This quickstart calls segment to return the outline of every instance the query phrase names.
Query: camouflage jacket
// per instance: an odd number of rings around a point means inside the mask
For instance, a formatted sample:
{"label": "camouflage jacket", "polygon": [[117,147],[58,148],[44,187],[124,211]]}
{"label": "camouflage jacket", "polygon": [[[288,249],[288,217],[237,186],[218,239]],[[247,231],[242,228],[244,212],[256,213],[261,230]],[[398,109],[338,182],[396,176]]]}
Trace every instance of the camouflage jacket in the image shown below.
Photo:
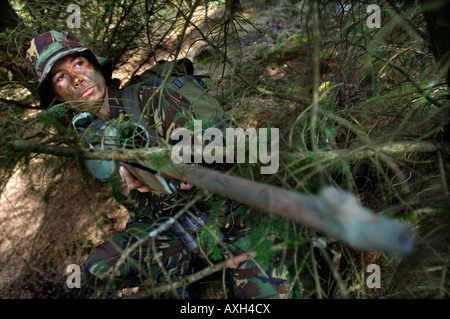
{"label": "camouflage jacket", "polygon": [[[170,136],[174,129],[185,126],[191,120],[193,116],[189,109],[189,101],[176,92],[171,92],[165,89],[158,92],[158,88],[142,85],[144,84],[135,84],[131,87],[133,94],[133,100],[136,105],[142,112],[144,121],[147,127],[156,131],[159,137],[171,144]],[[120,200],[121,204],[126,208],[132,220],[138,220],[144,218],[156,218],[162,215],[171,214],[168,210],[173,210],[173,201],[166,200],[165,196],[159,193],[151,192],[142,193],[137,190],[132,190],[128,198]],[[125,108],[123,92],[112,87],[108,87],[107,97],[112,119],[117,119],[128,115]]]}
{"label": "camouflage jacket", "polygon": [[[170,136],[174,129],[180,127],[184,127],[193,117],[189,109],[189,101],[176,92],[170,92],[166,89],[162,90],[158,92],[157,88],[143,85],[144,84],[136,84],[131,87],[133,94],[132,98],[135,104],[141,110],[145,124],[149,128],[155,131],[161,138],[170,143]],[[124,103],[124,95],[118,90],[108,86],[108,100],[111,114],[111,118],[115,119],[123,116],[127,116]]]}

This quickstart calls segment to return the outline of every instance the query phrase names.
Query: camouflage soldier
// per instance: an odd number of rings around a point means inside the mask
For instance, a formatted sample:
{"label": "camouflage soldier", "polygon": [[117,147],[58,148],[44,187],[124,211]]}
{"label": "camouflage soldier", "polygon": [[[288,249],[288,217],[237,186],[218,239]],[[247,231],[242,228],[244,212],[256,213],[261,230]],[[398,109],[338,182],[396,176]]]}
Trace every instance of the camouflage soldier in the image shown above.
{"label": "camouflage soldier", "polygon": [[[168,282],[193,273],[206,265],[205,261],[197,251],[188,251],[179,235],[169,229],[150,237],[148,233],[167,221],[167,217],[174,214],[174,206],[134,178],[124,167],[120,167],[119,172],[122,183],[124,198],[122,202],[132,217],[126,228],[92,250],[84,266],[85,278],[89,284],[106,289],[116,289],[138,285],[144,280],[150,279],[156,283]],[[112,77],[111,60],[96,56],[88,49],[70,32],[50,31],[36,37],[27,52],[27,61],[32,71],[39,80],[38,90],[41,106],[48,107],[60,103],[66,103],[78,111],[88,111],[95,117],[106,120],[124,117],[124,104],[122,91],[115,87]],[[147,126],[153,128],[161,138],[170,141],[170,134],[176,128],[185,126],[193,116],[189,110],[190,102],[180,94],[163,90],[159,91],[153,86],[140,83],[133,85],[133,99],[145,116]],[[236,296],[242,298],[275,298],[286,297],[290,289],[290,278],[285,264],[274,262],[273,267],[263,269],[253,261],[249,260],[229,269],[236,285]],[[234,254],[248,250],[247,228],[230,227],[223,230],[224,240],[233,243]],[[180,192],[188,192],[191,185],[181,184]],[[188,291],[183,297],[192,297],[192,291]],[[286,260],[277,255],[275,259]]]}

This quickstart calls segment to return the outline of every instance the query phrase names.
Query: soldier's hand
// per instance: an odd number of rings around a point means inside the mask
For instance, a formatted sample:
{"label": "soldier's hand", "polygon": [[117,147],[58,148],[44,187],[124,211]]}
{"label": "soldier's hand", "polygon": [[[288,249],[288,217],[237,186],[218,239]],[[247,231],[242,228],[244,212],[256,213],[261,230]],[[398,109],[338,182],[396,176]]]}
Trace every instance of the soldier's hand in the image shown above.
{"label": "soldier's hand", "polygon": [[128,197],[129,194],[131,190],[136,189],[141,192],[150,192],[151,188],[148,186],[142,183],[136,179],[134,177],[125,167],[121,166],[120,166],[119,170],[119,174],[120,176],[122,181],[122,185],[121,185],[124,196]]}
{"label": "soldier's hand", "polygon": [[180,190],[184,190],[185,191],[189,190],[193,188],[193,185],[191,184],[186,183],[182,182],[181,184],[180,182]]}

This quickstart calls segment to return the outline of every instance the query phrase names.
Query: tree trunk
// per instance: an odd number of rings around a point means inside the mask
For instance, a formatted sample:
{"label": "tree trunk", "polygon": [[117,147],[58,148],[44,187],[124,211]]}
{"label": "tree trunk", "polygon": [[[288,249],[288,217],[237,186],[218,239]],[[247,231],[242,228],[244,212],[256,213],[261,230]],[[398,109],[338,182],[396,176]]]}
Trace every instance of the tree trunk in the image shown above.
{"label": "tree trunk", "polygon": [[4,32],[7,29],[14,29],[18,24],[20,19],[8,1],[9,0],[0,0],[0,32]]}
{"label": "tree trunk", "polygon": [[450,83],[450,70],[449,66],[450,62],[450,42],[448,39],[450,32],[450,1],[439,0],[431,1],[422,0],[423,11],[427,24],[427,29],[429,34],[432,51],[440,68],[447,67],[446,73],[447,83]]}

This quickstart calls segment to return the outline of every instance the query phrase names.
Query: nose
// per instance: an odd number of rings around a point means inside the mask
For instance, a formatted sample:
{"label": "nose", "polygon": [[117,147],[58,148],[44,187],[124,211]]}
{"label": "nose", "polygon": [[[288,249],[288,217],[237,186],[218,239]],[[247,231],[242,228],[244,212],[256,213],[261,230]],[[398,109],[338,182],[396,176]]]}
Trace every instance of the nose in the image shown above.
{"label": "nose", "polygon": [[84,82],[85,81],[83,76],[79,74],[75,73],[73,73],[72,76],[74,86],[77,87],[81,86]]}

